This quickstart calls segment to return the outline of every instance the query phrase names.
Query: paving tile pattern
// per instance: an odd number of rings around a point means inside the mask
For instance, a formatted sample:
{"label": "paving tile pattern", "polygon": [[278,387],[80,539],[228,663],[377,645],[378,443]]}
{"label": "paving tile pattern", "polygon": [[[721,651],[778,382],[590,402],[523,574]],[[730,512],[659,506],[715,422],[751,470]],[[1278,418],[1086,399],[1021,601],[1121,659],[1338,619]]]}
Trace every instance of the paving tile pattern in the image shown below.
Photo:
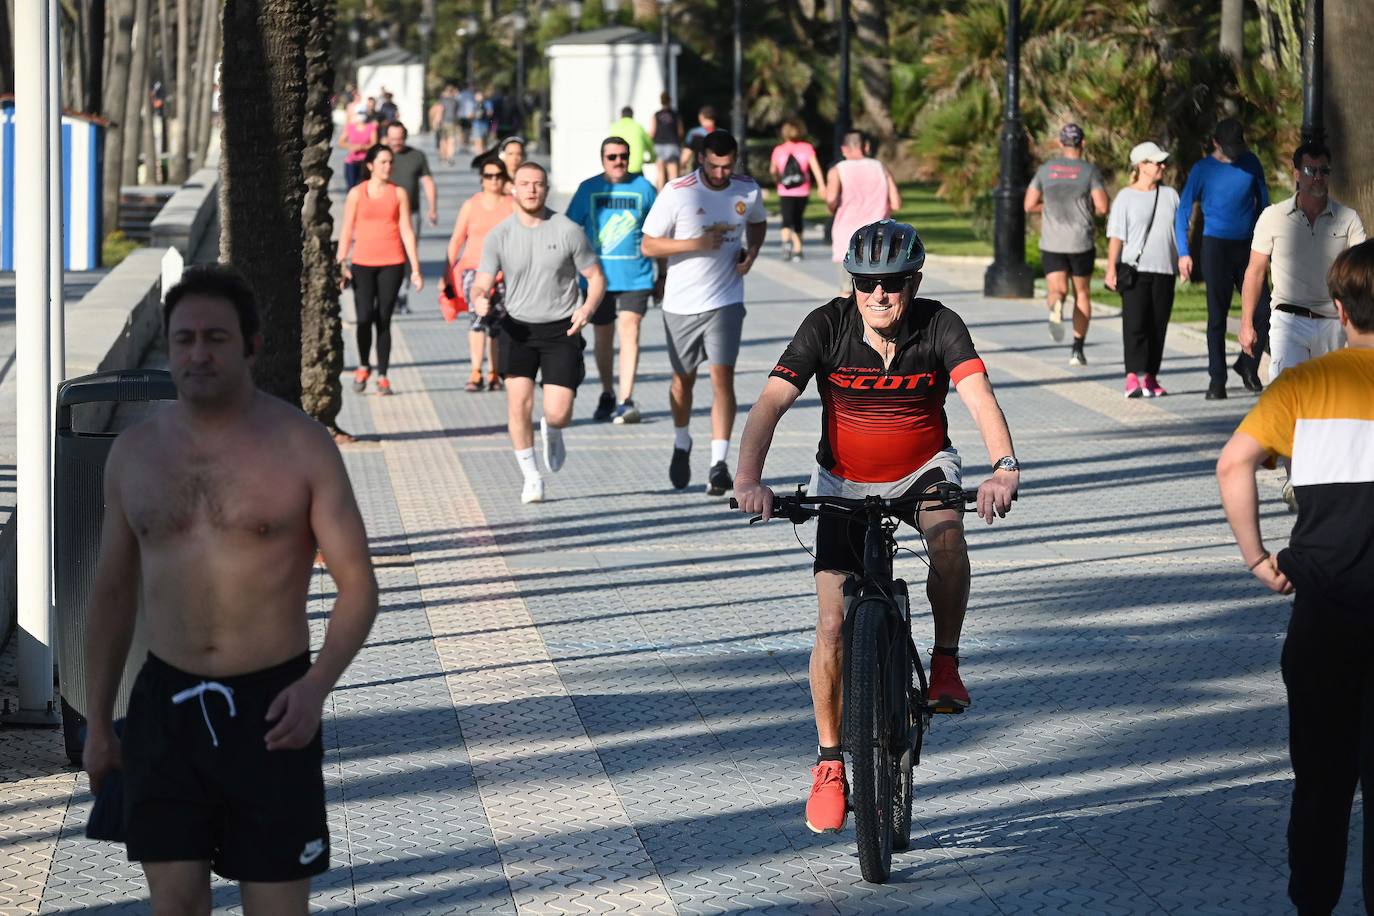
{"label": "paving tile pattern", "polygon": [[[334,865],[311,902],[316,911],[438,913],[733,912],[822,913],[904,912],[926,905],[948,914],[1287,913],[1284,833],[1290,778],[1278,657],[1288,609],[1243,574],[1219,510],[1210,468],[1250,396],[1204,403],[1205,354],[1198,340],[1174,333],[1162,377],[1174,395],[1155,402],[1120,397],[1120,322],[1105,309],[1092,326],[1087,367],[1071,370],[1034,304],[983,300],[978,269],[933,265],[925,289],[963,313],[990,368],[1025,466],[1023,496],[1005,522],[968,525],[974,579],[962,666],[976,703],[967,715],[937,720],[919,771],[912,849],[895,857],[892,882],[879,888],[861,882],[852,834],[813,836],[801,820],[814,744],[807,671],[813,619],[808,527],[753,526],[703,494],[710,403],[696,404],[694,488],[678,494],[665,479],[671,441],[661,316],[648,314],[638,398],[646,422],[625,428],[592,423],[596,373],[581,391],[565,469],[549,478],[549,502],[523,506],[500,394],[466,394],[466,325],[441,322],[429,289],[397,323],[392,399],[347,395],[341,424],[368,439],[344,452],[372,536],[383,600],[376,630],[326,709],[326,755]],[[117,850],[78,838],[89,796],[40,738],[35,766],[0,786],[0,911],[75,911],[141,911],[141,882]],[[749,281],[749,315],[739,369],[740,422],[801,316],[828,295],[833,273],[818,244],[801,266],[762,258]],[[790,488],[810,475],[820,412],[814,389],[805,393],[780,427],[767,468],[771,484]],[[988,466],[976,431],[955,397],[948,416],[971,482]],[[1290,523],[1266,477],[1264,526],[1271,549],[1282,544]],[[332,587],[321,570],[310,602],[315,638],[322,638]],[[449,220],[472,180],[441,170],[441,198]],[[1354,844],[1340,914],[1362,912]],[[925,566],[905,553],[899,563],[918,596]],[[442,256],[442,237],[423,235],[422,252],[433,268]],[[217,905],[235,913],[233,888],[217,885]],[[918,601],[918,640],[929,644],[929,618]]]}

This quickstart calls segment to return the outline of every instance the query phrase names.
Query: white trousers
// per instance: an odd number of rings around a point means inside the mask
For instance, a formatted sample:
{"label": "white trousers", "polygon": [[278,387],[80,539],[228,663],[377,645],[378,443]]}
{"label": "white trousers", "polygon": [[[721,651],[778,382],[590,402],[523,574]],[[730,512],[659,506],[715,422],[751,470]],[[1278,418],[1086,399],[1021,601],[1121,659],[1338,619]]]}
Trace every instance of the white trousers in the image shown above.
{"label": "white trousers", "polygon": [[1334,318],[1311,318],[1280,311],[1276,309],[1271,312],[1270,333],[1270,361],[1269,374],[1271,383],[1285,369],[1344,347],[1346,342],[1339,320]]}

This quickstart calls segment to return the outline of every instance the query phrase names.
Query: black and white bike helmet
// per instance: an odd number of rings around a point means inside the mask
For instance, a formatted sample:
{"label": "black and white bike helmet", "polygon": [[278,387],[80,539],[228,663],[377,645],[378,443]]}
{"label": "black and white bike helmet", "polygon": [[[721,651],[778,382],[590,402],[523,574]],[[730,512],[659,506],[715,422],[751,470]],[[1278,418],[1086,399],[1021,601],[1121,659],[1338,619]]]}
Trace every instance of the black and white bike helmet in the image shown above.
{"label": "black and white bike helmet", "polygon": [[926,256],[924,246],[913,225],[885,219],[860,228],[851,237],[843,263],[844,269],[852,275],[881,277],[913,273],[922,269]]}

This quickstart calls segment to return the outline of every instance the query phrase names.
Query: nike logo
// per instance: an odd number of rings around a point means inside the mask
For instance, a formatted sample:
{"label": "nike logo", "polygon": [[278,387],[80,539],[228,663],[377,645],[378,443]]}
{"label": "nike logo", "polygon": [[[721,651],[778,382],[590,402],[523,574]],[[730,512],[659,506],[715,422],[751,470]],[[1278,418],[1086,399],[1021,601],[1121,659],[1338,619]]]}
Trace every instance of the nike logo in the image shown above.
{"label": "nike logo", "polygon": [[313,862],[321,856],[325,850],[325,841],[322,839],[316,839],[307,843],[304,848],[299,857],[299,863],[302,865],[307,865]]}

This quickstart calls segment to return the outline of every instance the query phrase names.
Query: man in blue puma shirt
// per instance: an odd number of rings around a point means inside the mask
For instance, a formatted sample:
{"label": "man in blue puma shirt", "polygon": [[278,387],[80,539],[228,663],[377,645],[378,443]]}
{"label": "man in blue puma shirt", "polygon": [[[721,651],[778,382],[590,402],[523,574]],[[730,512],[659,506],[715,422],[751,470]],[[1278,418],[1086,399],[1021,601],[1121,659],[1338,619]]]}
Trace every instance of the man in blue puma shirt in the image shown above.
{"label": "man in blue puma shirt", "polygon": [[[1200,202],[1204,226],[1200,257],[1202,278],[1206,286],[1208,310],[1207,332],[1209,380],[1207,400],[1227,398],[1225,349],[1227,321],[1233,295],[1242,289],[1255,224],[1261,211],[1270,203],[1261,161],[1246,147],[1242,125],[1229,117],[1219,122],[1214,130],[1212,154],[1194,164],[1183,190],[1175,221],[1180,277],[1187,283],[1193,273],[1194,261],[1189,247],[1188,230],[1194,202]],[[1258,375],[1259,357],[1242,352],[1232,366],[1248,390],[1257,392],[1263,388]],[[1269,317],[1269,295],[1266,283],[1254,318],[1259,339],[1253,353],[1261,355],[1267,344]]]}
{"label": "man in blue puma shirt", "polygon": [[[641,254],[642,226],[657,196],[652,182],[629,170],[630,145],[625,139],[613,135],[601,143],[602,173],[582,182],[568,206],[566,217],[582,226],[599,258],[607,280],[607,292],[591,321],[594,328],[594,354],[603,390],[593,418],[599,421],[612,420],[618,424],[640,422],[640,413],[632,398],[638,363],[640,327],[655,285],[654,262]],[[616,329],[620,331],[619,401],[612,389],[612,355]]]}

